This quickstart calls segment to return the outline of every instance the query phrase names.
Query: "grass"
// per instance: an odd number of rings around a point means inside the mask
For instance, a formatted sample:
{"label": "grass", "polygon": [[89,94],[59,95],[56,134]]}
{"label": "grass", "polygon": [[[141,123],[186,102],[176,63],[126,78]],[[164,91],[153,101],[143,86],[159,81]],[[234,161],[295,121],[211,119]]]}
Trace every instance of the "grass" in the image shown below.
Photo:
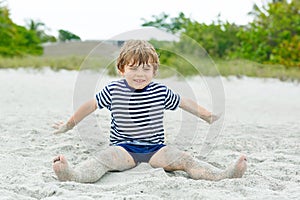
{"label": "grass", "polygon": [[[54,70],[66,69],[67,70],[75,70],[90,69],[98,71],[102,71],[106,69],[109,75],[117,75],[114,60],[119,51],[119,46],[113,43],[96,41],[85,41],[83,42],[76,42],[56,43],[44,46],[44,56],[31,56],[10,58],[0,57],[0,68],[29,68],[40,69],[48,67]],[[161,66],[159,72],[160,77],[166,77],[181,74],[179,75],[186,76],[203,75],[212,76],[221,75],[226,77],[229,76],[243,76],[267,78],[277,78],[283,81],[292,80],[290,81],[296,80],[300,82],[300,67],[293,67],[287,68],[281,65],[276,65],[262,64],[246,60],[225,60],[213,59],[213,62],[208,56],[204,56],[200,53],[195,56],[189,54],[182,58],[175,54],[171,56],[163,56],[165,52],[162,52],[161,61]],[[187,62],[186,58],[195,65],[199,66],[194,66]],[[169,54],[173,51],[171,47]]]}
{"label": "grass", "polygon": [[217,67],[219,71],[222,76],[227,76],[234,75],[239,77],[242,76],[254,77],[267,78],[277,78],[283,81],[293,81],[295,80],[299,82],[300,80],[300,69],[297,67],[292,67],[288,68],[282,65],[261,64],[247,60],[217,60],[216,63]]}
{"label": "grass", "polygon": [[23,57],[15,58],[17,57],[12,58],[0,57],[0,68],[10,68],[14,69],[21,68],[26,68],[41,69],[47,67],[48,67],[56,71],[61,69],[70,70],[88,69],[92,69],[96,70],[102,68],[103,64],[107,63],[108,61],[104,59],[98,58],[90,58],[86,60],[86,56],[29,56],[27,57]]}
{"label": "grass", "polygon": [[12,69],[21,68],[29,68],[40,69],[44,67],[49,67],[53,69],[54,70],[64,69],[71,70],[78,70],[80,66],[84,59],[84,57],[74,56],[53,57],[47,57],[27,56],[29,57],[25,57],[15,58],[17,57],[12,58],[0,57],[0,68],[14,68]]}
{"label": "grass", "polygon": [[[0,57],[0,68],[28,68],[41,69],[45,67],[49,67],[54,70],[66,69],[67,70],[77,70],[82,69],[103,70],[104,68],[108,68],[108,73],[111,75],[115,75],[116,71],[114,68],[114,63],[104,58],[90,57],[87,60],[85,56],[41,56],[37,57],[31,56],[26,57],[18,58],[6,58]],[[262,64],[246,60],[214,60],[217,69],[222,76],[239,76],[237,77],[246,76],[252,77],[271,78],[277,78],[283,81],[292,80],[300,81],[300,69],[296,67],[292,68],[287,68],[281,65],[276,65]],[[176,68],[172,70],[167,70],[166,67],[161,67],[160,73],[162,77],[167,77],[175,74]],[[181,70],[180,73],[185,76],[191,76],[191,71],[185,70]],[[212,75],[208,70],[202,74],[208,75]]]}
{"label": "grass", "polygon": [[[115,53],[118,52],[118,47],[112,44],[101,43],[99,47],[99,41],[92,41],[88,42],[82,42],[78,43],[74,42],[70,43],[63,43],[54,45],[44,46],[44,56],[32,56],[8,58],[4,57],[0,57],[0,68],[29,68],[40,69],[48,67],[54,70],[66,69],[67,70],[76,70],[89,69],[99,71],[105,68],[107,69],[109,75],[116,75],[115,65],[114,63]],[[203,59],[195,58],[196,66],[199,62],[198,71],[189,63],[184,60],[177,57],[173,57],[168,60],[168,64],[162,63],[159,71],[160,77],[166,77],[178,74],[185,76],[191,76],[201,74],[210,76],[221,75],[226,77],[229,76],[243,76],[267,78],[277,78],[283,81],[296,81],[300,82],[300,68],[296,67],[287,68],[281,65],[276,65],[262,64],[246,60],[222,60],[214,59],[213,62],[207,57],[203,57]],[[190,61],[194,60],[192,57]]]}

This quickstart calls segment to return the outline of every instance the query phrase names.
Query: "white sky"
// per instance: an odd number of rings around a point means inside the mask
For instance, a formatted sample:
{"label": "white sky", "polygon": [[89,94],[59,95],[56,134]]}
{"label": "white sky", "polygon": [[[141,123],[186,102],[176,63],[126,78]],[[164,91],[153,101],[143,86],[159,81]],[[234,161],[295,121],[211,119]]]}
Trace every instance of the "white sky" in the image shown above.
{"label": "white sky", "polygon": [[71,32],[79,36],[83,40],[92,40],[109,39],[116,35],[132,30],[141,28],[143,22],[142,17],[148,21],[153,20],[152,15],[158,15],[164,12],[172,17],[176,17],[182,11],[188,17],[201,23],[203,22],[209,24],[214,20],[216,20],[219,13],[221,14],[221,20],[224,21],[234,22],[239,25],[246,24],[253,19],[246,14],[251,11],[255,2],[259,6],[267,0],[151,0],[147,1],[139,0],[107,0],[103,1],[99,0],[2,0],[8,7],[10,11],[10,16],[14,23],[25,26],[25,19],[31,19],[43,22],[52,31],[48,32],[56,36],[59,29],[63,29]]}

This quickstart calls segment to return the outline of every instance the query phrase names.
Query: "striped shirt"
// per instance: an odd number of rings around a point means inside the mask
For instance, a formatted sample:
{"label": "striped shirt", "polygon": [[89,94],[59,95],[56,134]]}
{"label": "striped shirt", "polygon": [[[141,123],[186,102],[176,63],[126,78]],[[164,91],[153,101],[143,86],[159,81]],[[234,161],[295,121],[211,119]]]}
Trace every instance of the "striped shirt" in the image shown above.
{"label": "striped shirt", "polygon": [[100,92],[96,94],[96,98],[99,109],[106,108],[111,111],[111,124],[110,143],[114,145],[122,143],[133,143],[156,144],[164,144],[164,131],[163,122],[164,110],[173,110],[177,109],[180,103],[180,96],[176,94],[166,86],[162,84],[152,82],[147,86],[145,88],[136,90],[130,87],[125,79],[112,82],[103,88]]}

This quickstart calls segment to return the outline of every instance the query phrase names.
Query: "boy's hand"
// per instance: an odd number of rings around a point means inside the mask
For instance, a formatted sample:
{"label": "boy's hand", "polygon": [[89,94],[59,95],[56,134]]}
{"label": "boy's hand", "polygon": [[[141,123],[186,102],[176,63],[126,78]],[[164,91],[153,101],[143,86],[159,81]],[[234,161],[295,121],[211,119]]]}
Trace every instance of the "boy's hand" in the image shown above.
{"label": "boy's hand", "polygon": [[211,114],[211,116],[207,118],[209,119],[205,120],[210,124],[211,124],[218,120],[222,115],[222,113],[218,114],[214,115],[216,114]]}
{"label": "boy's hand", "polygon": [[72,127],[68,126],[69,125],[62,122],[58,122],[56,123],[52,126],[54,129],[58,129],[52,133],[56,134],[64,133],[72,129]]}

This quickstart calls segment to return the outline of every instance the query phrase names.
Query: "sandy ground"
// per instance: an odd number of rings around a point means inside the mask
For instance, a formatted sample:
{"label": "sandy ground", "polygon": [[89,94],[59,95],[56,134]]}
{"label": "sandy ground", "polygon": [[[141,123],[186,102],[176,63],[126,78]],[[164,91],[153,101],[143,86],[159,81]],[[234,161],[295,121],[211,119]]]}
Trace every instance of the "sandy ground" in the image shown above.
{"label": "sandy ground", "polygon": [[[216,144],[210,153],[205,156],[200,155],[201,145],[210,126],[201,121],[197,122],[201,127],[197,130],[187,122],[183,125],[180,118],[181,112],[174,112],[166,116],[166,131],[168,135],[168,144],[175,145],[193,154],[196,158],[201,159],[223,169],[243,152],[248,156],[248,170],[242,179],[229,179],[216,182],[189,179],[184,172],[167,173],[160,169],[153,169],[146,164],[142,164],[131,170],[106,174],[101,180],[93,184],[83,184],[71,182],[58,182],[52,169],[52,159],[59,154],[65,154],[73,166],[93,156],[92,153],[108,146],[109,121],[109,113],[105,111],[96,112],[97,123],[59,135],[53,135],[51,125],[57,120],[66,120],[73,112],[73,96],[77,73],[64,71],[54,72],[46,70],[40,72],[20,70],[0,70],[0,134],[1,140],[0,173],[0,199],[20,199],[24,200],[35,199],[76,199],[80,200],[101,199],[268,199],[300,199],[300,123],[300,84],[282,82],[273,79],[237,78],[223,79],[226,100],[225,107],[226,113],[223,127]],[[184,134],[176,132],[178,124],[188,129]],[[197,89],[198,79],[189,80],[190,87]],[[209,106],[208,98],[202,97],[203,102],[198,102]],[[187,142],[190,138],[194,138],[191,142]],[[195,139],[195,131],[198,137]],[[107,76],[105,80],[111,79]]]}

